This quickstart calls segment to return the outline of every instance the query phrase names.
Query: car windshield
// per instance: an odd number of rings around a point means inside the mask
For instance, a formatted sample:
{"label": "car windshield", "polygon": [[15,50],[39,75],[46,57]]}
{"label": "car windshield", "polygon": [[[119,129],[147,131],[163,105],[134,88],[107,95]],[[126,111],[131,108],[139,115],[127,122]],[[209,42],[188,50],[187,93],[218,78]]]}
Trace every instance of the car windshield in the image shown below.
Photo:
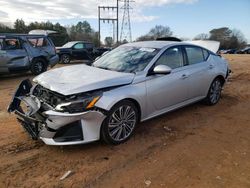
{"label": "car windshield", "polygon": [[61,47],[70,48],[75,44],[77,43],[75,42],[69,42],[65,44]]}
{"label": "car windshield", "polygon": [[96,67],[104,69],[116,71],[121,72],[131,73],[131,72],[135,73],[136,72],[143,71],[148,64],[155,56],[159,51],[158,49],[152,48],[139,47],[129,46],[121,46],[106,54],[96,61],[94,62],[93,66]]}

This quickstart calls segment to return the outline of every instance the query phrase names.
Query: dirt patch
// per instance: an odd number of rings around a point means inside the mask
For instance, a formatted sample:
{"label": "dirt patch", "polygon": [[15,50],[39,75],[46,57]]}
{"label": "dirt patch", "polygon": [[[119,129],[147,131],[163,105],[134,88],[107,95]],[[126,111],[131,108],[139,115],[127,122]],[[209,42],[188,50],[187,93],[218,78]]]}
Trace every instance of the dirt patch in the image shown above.
{"label": "dirt patch", "polygon": [[[140,124],[137,128],[135,135],[126,143],[118,146],[109,146],[99,142],[85,145],[61,147],[48,146],[39,141],[32,141],[13,117],[6,112],[7,106],[19,82],[27,77],[32,78],[31,74],[24,74],[0,78],[0,181],[0,187],[125,187],[227,187],[250,187],[250,118],[249,114],[250,110],[250,55],[224,55],[229,61],[233,72],[223,92],[222,99],[216,106],[206,106],[202,103],[198,103]],[[71,175],[63,181],[59,180],[68,170],[73,171]]]}

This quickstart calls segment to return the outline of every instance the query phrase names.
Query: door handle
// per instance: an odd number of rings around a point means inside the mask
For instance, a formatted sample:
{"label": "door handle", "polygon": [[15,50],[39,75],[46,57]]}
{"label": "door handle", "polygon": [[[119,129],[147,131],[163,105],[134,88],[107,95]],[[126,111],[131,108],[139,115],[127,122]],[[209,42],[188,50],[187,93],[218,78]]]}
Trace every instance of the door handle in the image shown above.
{"label": "door handle", "polygon": [[209,67],[209,69],[213,69],[214,67],[214,65],[210,64]]}
{"label": "door handle", "polygon": [[180,77],[183,79],[189,78],[188,77],[188,75],[184,74]]}

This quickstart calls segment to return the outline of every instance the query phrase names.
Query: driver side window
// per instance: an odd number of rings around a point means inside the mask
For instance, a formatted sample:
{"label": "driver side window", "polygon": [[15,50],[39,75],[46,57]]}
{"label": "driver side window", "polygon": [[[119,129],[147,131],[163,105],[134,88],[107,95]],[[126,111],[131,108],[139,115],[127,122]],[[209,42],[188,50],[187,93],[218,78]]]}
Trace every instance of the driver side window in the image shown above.
{"label": "driver side window", "polygon": [[82,43],[76,43],[78,44],[74,45],[74,49],[84,49],[84,44]]}
{"label": "driver side window", "polygon": [[8,38],[4,40],[5,44],[4,50],[15,50],[22,49],[22,47],[19,39],[15,38]]}
{"label": "driver side window", "polygon": [[155,66],[160,65],[164,65],[168,66],[172,69],[179,68],[177,67],[182,67],[184,63],[183,62],[183,58],[181,48],[177,47],[174,47],[167,49],[161,56],[157,61],[155,65]]}

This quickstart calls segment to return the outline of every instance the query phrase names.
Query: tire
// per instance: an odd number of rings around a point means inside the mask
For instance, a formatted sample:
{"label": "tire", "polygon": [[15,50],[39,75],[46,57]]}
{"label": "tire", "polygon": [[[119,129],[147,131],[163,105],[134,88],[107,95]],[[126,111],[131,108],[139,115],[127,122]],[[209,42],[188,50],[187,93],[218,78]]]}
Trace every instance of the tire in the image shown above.
{"label": "tire", "polygon": [[102,125],[101,130],[101,136],[102,140],[106,142],[107,144],[111,144],[115,145],[120,144],[126,141],[133,135],[134,131],[139,119],[139,115],[138,110],[134,103],[130,101],[126,100],[125,100],[118,103],[112,107]]}
{"label": "tire", "polygon": [[61,57],[61,63],[65,64],[69,64],[71,60],[69,55],[67,54],[62,54]]}
{"label": "tire", "polygon": [[205,99],[206,104],[209,105],[214,105],[218,103],[221,97],[222,85],[222,83],[221,79],[217,78],[215,79],[214,79],[210,87],[206,98]]}
{"label": "tire", "polygon": [[37,75],[41,74],[41,73],[46,71],[48,66],[46,61],[44,59],[40,58],[35,58],[32,62],[30,68],[30,72],[31,70],[32,74]]}

